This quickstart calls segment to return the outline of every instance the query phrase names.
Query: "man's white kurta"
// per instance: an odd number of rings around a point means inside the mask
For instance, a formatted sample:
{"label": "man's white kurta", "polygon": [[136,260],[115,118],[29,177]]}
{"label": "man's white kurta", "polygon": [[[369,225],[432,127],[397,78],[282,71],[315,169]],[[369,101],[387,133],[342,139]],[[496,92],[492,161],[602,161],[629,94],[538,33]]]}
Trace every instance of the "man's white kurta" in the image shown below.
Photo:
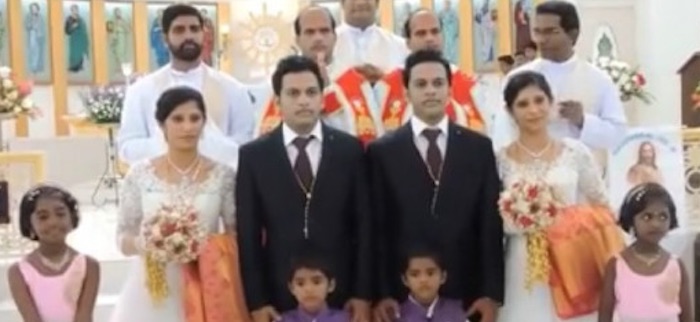
{"label": "man's white kurta", "polygon": [[189,86],[198,90],[206,96],[207,90],[203,88],[205,82],[212,81],[220,85],[222,97],[217,97],[211,100],[221,102],[223,110],[220,119],[214,119],[212,113],[208,113],[209,119],[204,129],[199,147],[200,152],[205,156],[219,162],[231,165],[237,165],[238,147],[251,139],[254,125],[253,108],[248,92],[243,84],[231,77],[202,64],[201,66],[187,72],[176,71],[168,65],[140,79],[128,88],[121,117],[121,126],[118,137],[119,152],[121,159],[130,164],[146,159],[153,158],[166,152],[166,143],[161,129],[155,118],[156,102],[164,90],[176,86]]}

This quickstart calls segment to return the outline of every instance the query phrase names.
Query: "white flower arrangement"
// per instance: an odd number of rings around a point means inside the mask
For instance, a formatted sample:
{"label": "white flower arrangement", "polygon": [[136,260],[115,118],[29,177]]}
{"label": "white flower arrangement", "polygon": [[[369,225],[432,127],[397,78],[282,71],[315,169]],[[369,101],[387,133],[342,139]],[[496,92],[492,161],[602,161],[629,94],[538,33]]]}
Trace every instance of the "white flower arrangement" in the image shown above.
{"label": "white flower arrangement", "polygon": [[644,89],[646,82],[645,78],[638,68],[634,68],[624,61],[615,60],[609,57],[603,56],[604,57],[599,57],[594,61],[594,65],[606,72],[611,78],[618,88],[621,100],[627,102],[633,98],[637,98],[645,103],[649,104],[652,99],[651,95]]}

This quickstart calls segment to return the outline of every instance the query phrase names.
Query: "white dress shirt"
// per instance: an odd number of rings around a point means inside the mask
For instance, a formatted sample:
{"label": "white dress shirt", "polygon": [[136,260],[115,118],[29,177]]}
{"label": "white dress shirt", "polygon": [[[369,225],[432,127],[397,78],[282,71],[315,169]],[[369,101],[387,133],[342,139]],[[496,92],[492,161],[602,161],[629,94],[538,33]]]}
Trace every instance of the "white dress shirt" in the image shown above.
{"label": "white dress shirt", "polygon": [[299,151],[292,141],[298,137],[302,137],[304,138],[313,137],[306,147],[306,152],[308,156],[314,176],[316,176],[321,159],[323,135],[322,132],[322,124],[319,120],[309,135],[302,136],[298,134],[283,122],[282,129],[283,141],[291,164],[293,168],[299,153]]}
{"label": "white dress shirt", "polygon": [[[202,154],[218,162],[233,165],[237,165],[238,147],[251,139],[254,123],[253,109],[248,92],[244,85],[231,77],[202,64],[198,67],[186,72],[175,71],[168,65],[140,79],[128,87],[124,101],[124,107],[122,111],[120,128],[117,139],[119,152],[121,159],[130,164],[146,159],[153,158],[166,152],[167,145],[164,139],[162,131],[155,117],[156,103],[163,89],[178,86],[189,86],[198,90],[202,91],[205,74],[219,82],[225,90],[226,97],[220,100],[226,103],[223,124],[214,124],[213,120],[205,125],[199,145],[199,149]],[[169,78],[170,83],[165,86],[157,83],[157,79]]]}
{"label": "white dress shirt", "polygon": [[381,69],[387,73],[392,71],[396,68],[403,66],[405,59],[409,53],[405,39],[394,34],[376,25],[369,26],[363,30],[344,23],[336,28],[337,40],[334,49],[334,70],[344,71],[350,68],[367,63],[374,65]]}
{"label": "white dress shirt", "polygon": [[[609,149],[614,147],[625,134],[627,121],[617,87],[606,73],[587,62],[582,61],[575,55],[565,62],[556,62],[540,58],[517,68],[509,73],[504,80],[504,88],[511,76],[519,72],[527,70],[536,71],[543,74],[552,90],[554,98],[553,116],[549,126],[550,133],[557,137],[566,137],[580,140],[590,147],[596,149]],[[558,115],[558,102],[566,100],[577,100],[574,96],[578,90],[596,94],[594,106],[584,106],[584,121],[581,129]],[[504,103],[495,113],[494,125],[491,134],[494,145],[497,150],[513,142],[517,136],[517,128],[506,108]],[[585,69],[580,72],[587,78],[584,80],[571,78],[579,66]]]}
{"label": "white dress shirt", "polygon": [[414,138],[414,142],[422,158],[427,162],[427,152],[429,145],[429,141],[423,134],[424,129],[436,129],[441,131],[436,141],[437,145],[444,160],[446,154],[449,123],[447,116],[446,116],[438,123],[434,126],[430,126],[413,115],[410,120]]}

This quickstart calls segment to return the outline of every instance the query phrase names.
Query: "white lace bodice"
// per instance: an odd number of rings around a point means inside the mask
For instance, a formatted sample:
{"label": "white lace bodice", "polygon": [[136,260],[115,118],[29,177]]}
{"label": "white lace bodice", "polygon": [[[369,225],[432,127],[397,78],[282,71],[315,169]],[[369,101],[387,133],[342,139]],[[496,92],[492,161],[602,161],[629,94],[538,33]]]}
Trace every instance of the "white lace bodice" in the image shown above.
{"label": "white lace bodice", "polygon": [[[174,185],[163,181],[155,175],[153,166],[150,160],[132,166],[124,181],[121,194],[121,203],[119,207],[117,231],[117,236],[120,237],[126,234],[133,236],[139,236],[141,225],[144,219],[152,215],[160,206],[172,202],[172,193],[175,189]],[[235,175],[233,169],[223,164],[216,164],[210,171],[207,178],[196,186],[189,194],[190,201],[198,211],[200,221],[207,231],[211,233],[219,232],[221,220],[226,225],[235,225],[235,212],[234,193]]]}
{"label": "white lace bodice", "polygon": [[508,156],[504,148],[498,151],[496,155],[500,177],[505,187],[526,176],[543,176],[545,181],[552,186],[565,205],[592,204],[608,206],[608,196],[601,173],[589,148],[577,140],[566,138],[562,140],[564,147],[558,157],[544,166],[539,165],[519,163]]}

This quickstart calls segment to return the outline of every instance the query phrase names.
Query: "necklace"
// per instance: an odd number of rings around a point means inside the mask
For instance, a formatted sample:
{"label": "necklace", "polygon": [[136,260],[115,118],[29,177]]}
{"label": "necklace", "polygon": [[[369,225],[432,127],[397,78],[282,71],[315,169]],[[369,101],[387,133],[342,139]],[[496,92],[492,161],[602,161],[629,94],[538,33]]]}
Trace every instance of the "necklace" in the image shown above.
{"label": "necklace", "polygon": [[176,165],[175,164],[170,157],[171,156],[167,154],[166,159],[169,165],[174,169],[182,176],[186,175],[187,174],[192,171],[195,167],[196,166],[200,164],[200,159],[199,154],[192,162],[192,163],[183,170]]}
{"label": "necklace", "polygon": [[637,248],[632,247],[632,253],[636,259],[640,261],[646,265],[647,267],[651,267],[652,266],[661,259],[662,255],[663,254],[659,251],[658,250],[655,254],[649,255],[645,255],[640,253],[635,249]]}
{"label": "necklace", "polygon": [[551,148],[552,144],[552,140],[549,140],[545,146],[539,151],[535,152],[530,149],[523,144],[520,140],[517,140],[516,143],[518,146],[520,148],[533,159],[541,159],[544,154]]}
{"label": "necklace", "polygon": [[71,252],[67,249],[62,256],[59,261],[53,261],[50,259],[44,256],[43,254],[39,253],[39,258],[43,266],[44,266],[54,271],[61,271],[69,261]]}

